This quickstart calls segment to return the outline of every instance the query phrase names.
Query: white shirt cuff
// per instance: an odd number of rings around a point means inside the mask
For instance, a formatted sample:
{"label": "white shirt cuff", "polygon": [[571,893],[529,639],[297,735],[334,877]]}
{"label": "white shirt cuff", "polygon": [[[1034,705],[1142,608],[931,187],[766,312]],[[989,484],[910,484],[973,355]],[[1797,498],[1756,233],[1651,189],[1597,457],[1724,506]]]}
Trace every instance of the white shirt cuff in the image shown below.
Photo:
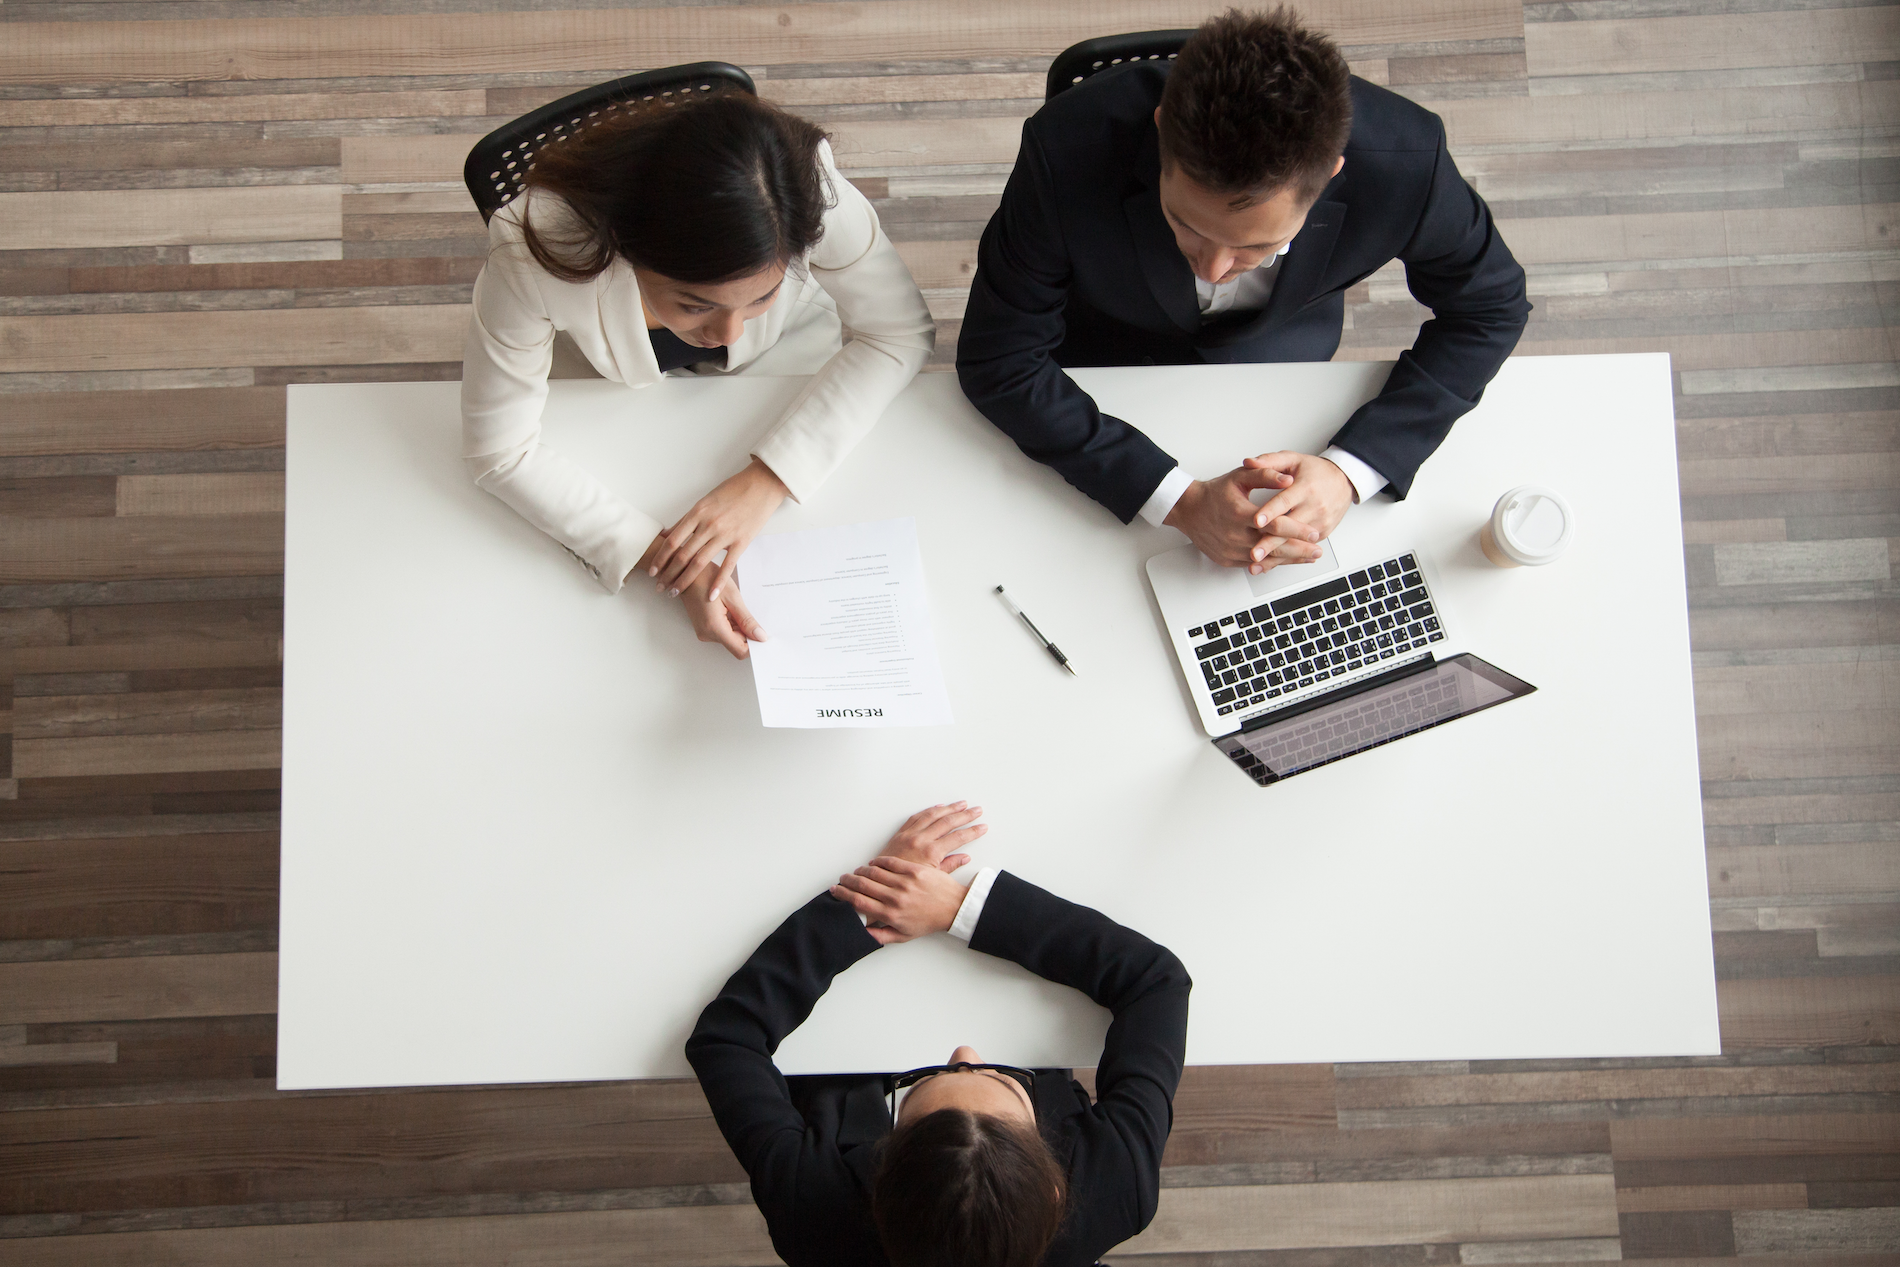
{"label": "white shirt cuff", "polygon": [[1177,465],[1163,479],[1138,512],[1142,518],[1156,527],[1161,527],[1181,496],[1192,483],[1194,479]]}
{"label": "white shirt cuff", "polygon": [[979,870],[969,886],[956,918],[948,930],[949,935],[968,944],[977,927],[988,895],[999,873],[999,868],[986,867]]}
{"label": "white shirt cuff", "polygon": [[1390,482],[1385,477],[1358,457],[1336,446],[1329,446],[1319,455],[1337,465],[1353,485],[1355,491],[1354,504],[1363,502],[1381,491]]}

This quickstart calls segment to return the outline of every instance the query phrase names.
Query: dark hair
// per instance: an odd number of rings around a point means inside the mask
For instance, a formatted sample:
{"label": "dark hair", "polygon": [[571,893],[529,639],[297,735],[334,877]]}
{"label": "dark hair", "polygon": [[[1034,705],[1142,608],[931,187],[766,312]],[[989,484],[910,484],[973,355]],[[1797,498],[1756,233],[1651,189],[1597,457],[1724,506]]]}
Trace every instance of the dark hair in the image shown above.
{"label": "dark hair", "polygon": [[873,1215],[883,1247],[894,1267],[1035,1267],[1053,1241],[1066,1214],[1067,1190],[1064,1174],[1033,1126],[957,1109],[942,1109],[897,1127],[886,1139],[872,1188]]}
{"label": "dark hair", "polygon": [[585,281],[606,270],[617,257],[681,282],[714,283],[750,275],[808,252],[822,236],[822,217],[830,202],[816,151],[827,135],[817,126],[739,91],[642,113],[627,112],[537,154],[523,185],[561,196],[575,215],[575,233],[559,237],[538,230],[522,216],[524,243],[539,266],[565,281]]}
{"label": "dark hair", "polygon": [[1235,209],[1256,203],[1290,184],[1309,202],[1323,190],[1351,134],[1352,104],[1348,65],[1334,43],[1324,35],[1301,27],[1296,13],[1283,5],[1266,14],[1232,10],[1203,24],[1183,45],[1168,75],[1161,102],[1159,129],[1163,165],[1179,167],[1190,179],[1216,192],[1231,194]]}

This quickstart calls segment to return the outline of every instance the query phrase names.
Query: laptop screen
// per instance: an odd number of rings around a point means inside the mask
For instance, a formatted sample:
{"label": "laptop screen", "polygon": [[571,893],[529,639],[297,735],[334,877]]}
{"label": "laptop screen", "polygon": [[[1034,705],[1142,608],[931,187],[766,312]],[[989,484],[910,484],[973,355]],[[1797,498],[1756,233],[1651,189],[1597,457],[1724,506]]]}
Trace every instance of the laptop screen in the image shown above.
{"label": "laptop screen", "polygon": [[1261,786],[1528,694],[1536,688],[1467,653],[1439,662],[1430,662],[1367,681],[1290,714],[1272,714],[1250,723],[1244,730],[1212,741]]}

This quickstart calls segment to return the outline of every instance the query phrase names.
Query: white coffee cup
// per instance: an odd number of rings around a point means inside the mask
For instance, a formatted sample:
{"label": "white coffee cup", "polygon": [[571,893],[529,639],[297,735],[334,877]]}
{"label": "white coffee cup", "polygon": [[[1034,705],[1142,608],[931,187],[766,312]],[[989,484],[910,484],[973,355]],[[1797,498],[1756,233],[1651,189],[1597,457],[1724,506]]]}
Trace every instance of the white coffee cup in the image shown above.
{"label": "white coffee cup", "polygon": [[1513,488],[1500,497],[1479,535],[1481,550],[1490,561],[1500,567],[1541,566],[1556,560],[1567,548],[1573,535],[1575,517],[1564,497],[1540,485],[1525,485]]}

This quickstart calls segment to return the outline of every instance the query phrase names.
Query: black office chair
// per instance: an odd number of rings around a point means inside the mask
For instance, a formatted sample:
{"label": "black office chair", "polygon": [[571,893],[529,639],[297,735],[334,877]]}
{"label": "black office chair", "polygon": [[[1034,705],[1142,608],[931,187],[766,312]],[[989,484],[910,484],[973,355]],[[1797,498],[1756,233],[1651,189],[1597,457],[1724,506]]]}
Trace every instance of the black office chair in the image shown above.
{"label": "black office chair", "polygon": [[622,112],[666,108],[684,101],[739,91],[757,95],[754,82],[744,70],[728,63],[711,61],[658,69],[617,79],[577,92],[540,108],[492,132],[473,147],[464,165],[464,181],[485,222],[521,192],[523,179],[538,151]]}
{"label": "black office chair", "polygon": [[1194,33],[1190,28],[1131,33],[1094,38],[1077,43],[1057,56],[1049,69],[1046,84],[1045,101],[1052,99],[1061,92],[1110,67],[1136,61],[1173,59],[1186,39]]}

